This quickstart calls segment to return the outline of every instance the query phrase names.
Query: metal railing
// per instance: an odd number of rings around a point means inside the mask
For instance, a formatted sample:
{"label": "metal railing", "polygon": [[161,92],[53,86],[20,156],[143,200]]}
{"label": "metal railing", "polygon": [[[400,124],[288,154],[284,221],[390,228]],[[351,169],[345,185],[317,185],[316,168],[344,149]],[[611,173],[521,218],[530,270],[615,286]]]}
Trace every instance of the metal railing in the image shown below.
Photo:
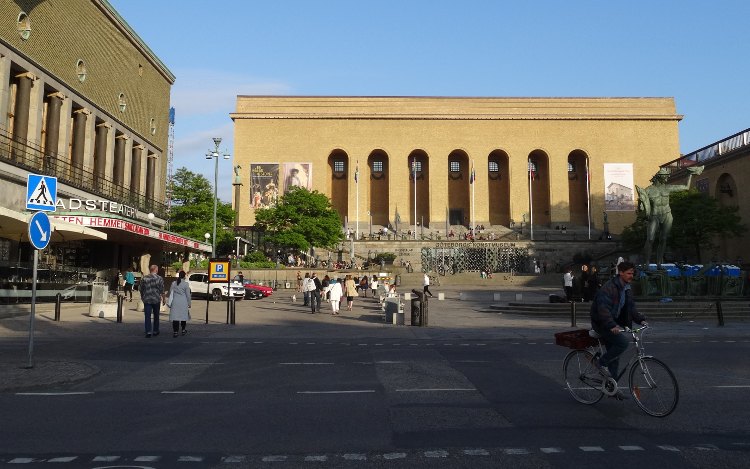
{"label": "metal railing", "polygon": [[104,176],[100,176],[77,165],[73,165],[68,158],[61,159],[60,157],[44,152],[39,148],[29,143],[16,140],[3,129],[0,129],[0,160],[34,173],[57,177],[59,181],[115,202],[133,207],[143,212],[153,212],[158,218],[167,218],[167,208],[165,203],[152,199],[148,199],[145,194],[133,192],[129,187],[119,184]]}
{"label": "metal railing", "polygon": [[733,152],[741,148],[750,146],[750,129],[746,129],[721,140],[701,148],[695,151],[660,166],[670,169],[673,173],[681,169],[706,163],[708,161]]}

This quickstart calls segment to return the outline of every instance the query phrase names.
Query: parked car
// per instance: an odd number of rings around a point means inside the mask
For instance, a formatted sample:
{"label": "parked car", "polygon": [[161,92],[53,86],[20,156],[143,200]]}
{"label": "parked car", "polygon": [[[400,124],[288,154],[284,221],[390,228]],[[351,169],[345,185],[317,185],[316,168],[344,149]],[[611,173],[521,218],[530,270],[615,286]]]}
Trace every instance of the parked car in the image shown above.
{"label": "parked car", "polygon": [[262,291],[254,288],[250,288],[246,287],[245,290],[245,299],[252,300],[256,300],[265,298],[265,296]]}
{"label": "parked car", "polygon": [[243,299],[246,295],[245,288],[238,282],[232,282],[228,288],[227,283],[214,283],[209,287],[207,273],[194,273],[189,275],[188,280],[191,291],[193,296],[206,297],[208,294],[213,301],[219,301],[222,299],[228,299],[230,295],[236,299]]}
{"label": "parked car", "polygon": [[[272,296],[273,292],[273,288],[267,286],[255,284],[248,280],[243,280],[242,283],[246,290],[251,289],[261,291],[264,297]],[[239,276],[235,276],[234,279],[235,282],[239,282]]]}

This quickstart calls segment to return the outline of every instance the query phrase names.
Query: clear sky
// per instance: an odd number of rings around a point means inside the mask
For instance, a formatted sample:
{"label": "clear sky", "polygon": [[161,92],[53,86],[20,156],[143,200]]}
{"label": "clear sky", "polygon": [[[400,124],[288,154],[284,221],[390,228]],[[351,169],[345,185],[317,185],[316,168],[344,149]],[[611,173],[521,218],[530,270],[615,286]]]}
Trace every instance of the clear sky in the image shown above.
{"label": "clear sky", "polygon": [[[205,153],[214,146],[211,137],[223,137],[222,147],[233,153],[232,122],[228,114],[234,110],[237,95],[269,94],[283,95],[563,97],[675,97],[677,112],[685,117],[679,125],[681,152],[687,153],[749,127],[750,93],[750,0],[516,0],[353,0],[109,0],[111,4],[176,76],[170,100],[176,109],[174,169],[184,166],[213,180],[213,168],[206,165]],[[231,163],[220,161],[219,197],[230,201]]]}

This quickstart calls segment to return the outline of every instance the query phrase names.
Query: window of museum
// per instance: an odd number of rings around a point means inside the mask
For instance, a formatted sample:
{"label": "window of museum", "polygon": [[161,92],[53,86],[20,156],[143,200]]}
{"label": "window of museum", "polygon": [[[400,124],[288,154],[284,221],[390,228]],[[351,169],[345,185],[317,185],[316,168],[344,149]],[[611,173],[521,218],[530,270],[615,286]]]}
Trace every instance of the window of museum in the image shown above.
{"label": "window of museum", "polygon": [[155,120],[156,119],[152,118],[150,120],[150,131],[151,135],[156,135],[156,127]]}
{"label": "window of museum", "polygon": [[460,172],[460,162],[458,161],[450,161],[449,164],[450,172]]}
{"label": "window of museum", "polygon": [[488,169],[490,173],[495,173],[499,172],[499,166],[497,162],[495,161],[490,161],[489,164]]}
{"label": "window of museum", "polygon": [[84,61],[79,59],[76,64],[76,73],[79,81],[82,83],[86,80],[87,73],[86,66],[84,62]]}
{"label": "window of museum", "polygon": [[118,105],[120,112],[124,112],[126,108],[127,104],[126,100],[125,95],[124,93],[120,93],[118,97]]}
{"label": "window of museum", "polygon": [[30,36],[31,32],[31,27],[30,20],[28,16],[25,12],[20,12],[18,16],[17,23],[17,29],[20,35],[23,40],[28,40]]}
{"label": "window of museum", "polygon": [[380,173],[378,172],[383,172],[383,161],[373,161],[373,172]]}
{"label": "window of museum", "polygon": [[568,172],[571,173],[575,173],[576,171],[575,163],[570,161],[568,163]]}
{"label": "window of museum", "polygon": [[344,161],[338,160],[336,161],[334,161],[334,172],[335,172],[339,173],[344,172],[345,164],[344,166]]}
{"label": "window of museum", "polygon": [[422,170],[422,162],[416,160],[412,162],[412,171],[415,172],[421,172]]}

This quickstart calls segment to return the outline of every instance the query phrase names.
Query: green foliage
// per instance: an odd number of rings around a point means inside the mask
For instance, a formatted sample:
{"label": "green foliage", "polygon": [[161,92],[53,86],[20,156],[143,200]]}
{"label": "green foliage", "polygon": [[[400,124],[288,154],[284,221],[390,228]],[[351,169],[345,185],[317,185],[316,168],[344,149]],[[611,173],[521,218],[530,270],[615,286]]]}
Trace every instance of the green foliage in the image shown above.
{"label": "green foliage", "polygon": [[[213,235],[213,188],[207,179],[202,175],[194,173],[184,168],[180,168],[175,173],[172,184],[172,204],[170,219],[170,230],[177,233],[190,238],[203,241],[205,232]],[[227,255],[234,249],[235,243],[233,231],[234,213],[230,204],[217,201],[217,255]]]}
{"label": "green foliage", "polygon": [[624,228],[621,237],[625,249],[629,251],[640,251],[644,248],[647,236],[648,220],[644,211],[639,208],[637,212],[636,220],[630,225]]}
{"label": "green foliage", "polygon": [[675,221],[670,234],[669,241],[670,246],[693,250],[697,260],[701,259],[702,249],[714,249],[718,237],[732,238],[740,236],[748,230],[741,222],[741,217],[737,214],[738,207],[721,206],[716,199],[696,190],[675,192],[670,198],[670,204],[673,216]]}
{"label": "green foliage", "polygon": [[243,257],[242,261],[251,263],[256,262],[267,262],[268,260],[266,255],[260,251],[256,250],[249,253]]}
{"label": "green foliage", "polygon": [[386,252],[382,252],[384,253],[379,253],[375,255],[374,260],[376,263],[380,263],[382,261],[387,263],[391,263],[395,260],[396,256],[394,253]]}
{"label": "green foliage", "polygon": [[324,194],[298,187],[283,195],[275,207],[259,209],[256,213],[256,226],[266,230],[268,241],[280,247],[302,251],[306,251],[312,246],[332,249],[343,240],[342,223],[338,214],[333,208],[329,199]]}

